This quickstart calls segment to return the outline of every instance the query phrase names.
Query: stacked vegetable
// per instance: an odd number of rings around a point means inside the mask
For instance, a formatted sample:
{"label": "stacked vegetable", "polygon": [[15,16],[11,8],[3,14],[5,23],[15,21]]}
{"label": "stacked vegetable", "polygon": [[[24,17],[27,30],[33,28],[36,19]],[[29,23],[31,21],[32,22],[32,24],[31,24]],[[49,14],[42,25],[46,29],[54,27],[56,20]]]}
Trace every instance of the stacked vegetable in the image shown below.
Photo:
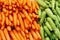
{"label": "stacked vegetable", "polygon": [[41,38],[39,34],[40,30],[40,26],[37,22],[37,21],[39,18],[38,14],[37,16],[37,11],[39,8],[39,7],[36,1],[28,0],[0,0],[0,40],[41,40]]}
{"label": "stacked vegetable", "polygon": [[40,17],[40,21],[39,22],[41,25],[40,31],[42,39],[43,40],[60,40],[60,0],[35,0],[39,3],[40,7],[40,10],[39,8],[38,13]]}

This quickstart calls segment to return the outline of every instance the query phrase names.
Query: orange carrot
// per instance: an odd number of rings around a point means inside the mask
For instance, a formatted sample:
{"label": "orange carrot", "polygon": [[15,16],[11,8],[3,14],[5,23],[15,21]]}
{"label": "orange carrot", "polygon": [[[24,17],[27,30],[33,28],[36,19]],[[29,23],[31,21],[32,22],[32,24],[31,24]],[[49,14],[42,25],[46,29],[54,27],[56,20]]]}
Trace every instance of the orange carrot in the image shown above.
{"label": "orange carrot", "polygon": [[31,3],[31,1],[29,0],[27,0],[27,4],[30,8],[32,6]]}
{"label": "orange carrot", "polygon": [[24,39],[20,32],[18,32],[19,36],[21,39],[21,40],[25,40]]}
{"label": "orange carrot", "polygon": [[13,21],[13,17],[10,15],[9,16],[9,20],[12,21]]}
{"label": "orange carrot", "polygon": [[31,33],[35,39],[38,39],[38,37],[35,32],[31,30]]}
{"label": "orange carrot", "polygon": [[32,34],[30,32],[29,34],[29,39],[32,40],[33,40]]}
{"label": "orange carrot", "polygon": [[23,5],[25,5],[27,1],[28,0],[23,0]]}
{"label": "orange carrot", "polygon": [[35,27],[32,23],[32,29],[35,29]]}
{"label": "orange carrot", "polygon": [[28,28],[28,25],[25,19],[24,21],[25,27]]}
{"label": "orange carrot", "polygon": [[5,36],[7,40],[10,40],[10,37],[8,33],[8,31],[5,27],[4,32]]}
{"label": "orange carrot", "polygon": [[2,40],[1,35],[0,36],[0,40]]}
{"label": "orange carrot", "polygon": [[38,31],[36,31],[36,33],[39,39],[41,39],[41,37]]}
{"label": "orange carrot", "polygon": [[17,15],[18,14],[14,13],[13,14],[14,25],[16,26],[17,22]]}
{"label": "orange carrot", "polygon": [[5,25],[1,26],[1,30],[2,30],[6,27],[4,26]]}
{"label": "orange carrot", "polygon": [[36,18],[36,14],[34,13],[32,13],[33,17]]}
{"label": "orange carrot", "polygon": [[18,40],[12,31],[10,31],[10,36],[11,36],[13,40]]}
{"label": "orange carrot", "polygon": [[19,20],[19,21],[21,25],[22,30],[24,31],[24,24],[22,18],[20,14],[18,14]]}
{"label": "orange carrot", "polygon": [[39,6],[37,2],[35,2],[35,6],[38,10],[39,8]]}
{"label": "orange carrot", "polygon": [[25,18],[25,16],[21,11],[20,14],[22,17],[23,18]]}
{"label": "orange carrot", "polygon": [[20,25],[18,18],[17,20],[17,25]]}
{"label": "orange carrot", "polygon": [[18,0],[19,4],[22,5],[24,0]]}
{"label": "orange carrot", "polygon": [[11,27],[9,26],[7,26],[7,30],[10,31],[11,31]]}
{"label": "orange carrot", "polygon": [[9,21],[7,16],[6,19],[6,25],[9,25]]}
{"label": "orange carrot", "polygon": [[36,21],[33,22],[36,29],[39,30],[38,26]]}
{"label": "orange carrot", "polygon": [[32,21],[26,10],[23,9],[23,12],[27,19],[31,22],[32,22]]}
{"label": "orange carrot", "polygon": [[5,16],[3,12],[1,13],[2,17],[2,23],[0,24],[4,25],[5,21]]}
{"label": "orange carrot", "polygon": [[19,36],[16,30],[13,30],[13,32],[18,40],[22,40],[19,38]]}
{"label": "orange carrot", "polygon": [[30,8],[26,5],[24,5],[24,9],[28,10]]}
{"label": "orange carrot", "polygon": [[25,33],[28,33],[28,31],[29,30],[25,29]]}
{"label": "orange carrot", "polygon": [[38,11],[35,7],[35,12],[37,15],[37,11]]}
{"label": "orange carrot", "polygon": [[20,31],[21,30],[19,26],[17,26],[14,28],[18,31]]}
{"label": "orange carrot", "polygon": [[2,40],[6,40],[4,33],[2,30],[0,30],[0,34],[2,38]]}

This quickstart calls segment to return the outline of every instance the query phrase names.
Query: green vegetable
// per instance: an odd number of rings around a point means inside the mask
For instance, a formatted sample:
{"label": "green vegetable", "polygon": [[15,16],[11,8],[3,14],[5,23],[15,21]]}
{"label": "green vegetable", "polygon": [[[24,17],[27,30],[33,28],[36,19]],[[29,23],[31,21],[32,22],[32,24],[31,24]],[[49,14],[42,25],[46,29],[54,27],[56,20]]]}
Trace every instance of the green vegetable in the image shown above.
{"label": "green vegetable", "polygon": [[44,29],[47,34],[51,37],[51,34],[49,30],[45,25],[44,28]]}
{"label": "green vegetable", "polygon": [[44,40],[44,30],[42,26],[41,25],[40,31],[40,35],[41,33],[42,40]]}
{"label": "green vegetable", "polygon": [[36,0],[40,5],[44,7],[48,7],[48,5],[44,2],[41,0]]}
{"label": "green vegetable", "polygon": [[44,11],[41,16],[40,24],[41,23],[42,24],[46,16],[46,12]]}
{"label": "green vegetable", "polygon": [[41,10],[39,8],[38,13],[39,17],[41,17]]}
{"label": "green vegetable", "polygon": [[54,31],[56,28],[56,26],[53,21],[49,16],[47,19],[47,20],[51,26],[51,27]]}
{"label": "green vegetable", "polygon": [[49,23],[48,22],[45,23],[47,27],[47,29],[48,27],[51,32],[52,30],[52,29]]}
{"label": "green vegetable", "polygon": [[45,40],[50,40],[49,37],[46,37]]}

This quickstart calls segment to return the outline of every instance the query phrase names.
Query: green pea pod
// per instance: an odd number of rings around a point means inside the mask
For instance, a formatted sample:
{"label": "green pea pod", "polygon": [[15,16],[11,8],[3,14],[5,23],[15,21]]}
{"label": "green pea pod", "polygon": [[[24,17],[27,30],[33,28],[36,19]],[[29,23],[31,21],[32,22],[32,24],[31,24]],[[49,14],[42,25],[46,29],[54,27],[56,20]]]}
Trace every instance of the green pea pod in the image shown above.
{"label": "green pea pod", "polygon": [[51,1],[52,11],[55,7],[55,0],[53,0]]}
{"label": "green pea pod", "polygon": [[50,40],[49,37],[46,37],[45,40]]}
{"label": "green pea pod", "polygon": [[44,28],[44,29],[47,34],[51,37],[51,34],[49,30],[45,25]]}
{"label": "green pea pod", "polygon": [[46,16],[46,12],[44,10],[43,13],[42,12],[40,23],[42,24]]}
{"label": "green pea pod", "polygon": [[56,28],[56,26],[53,21],[49,16],[47,19],[47,20],[51,26],[51,27],[54,31]]}
{"label": "green pea pod", "polygon": [[44,7],[48,7],[48,5],[44,2],[41,0],[36,0],[38,3],[39,4]]}
{"label": "green pea pod", "polygon": [[60,32],[58,28],[56,28],[54,32],[56,36],[60,39]]}
{"label": "green pea pod", "polygon": [[41,17],[41,10],[39,8],[38,13],[39,17]]}
{"label": "green pea pod", "polygon": [[47,21],[45,24],[50,31],[52,31],[52,29],[49,23]]}
{"label": "green pea pod", "polygon": [[42,26],[41,25],[40,31],[40,35],[41,33],[42,40],[44,40],[44,30]]}

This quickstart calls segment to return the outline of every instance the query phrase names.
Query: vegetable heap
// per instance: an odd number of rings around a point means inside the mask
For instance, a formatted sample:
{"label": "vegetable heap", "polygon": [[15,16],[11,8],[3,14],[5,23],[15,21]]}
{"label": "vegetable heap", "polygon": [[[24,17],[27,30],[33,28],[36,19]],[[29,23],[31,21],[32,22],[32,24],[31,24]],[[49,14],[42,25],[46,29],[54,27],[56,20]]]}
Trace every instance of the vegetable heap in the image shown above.
{"label": "vegetable heap", "polygon": [[37,21],[39,18],[39,17],[37,13],[37,9],[38,11],[39,7],[36,1],[24,0],[0,0],[0,40],[41,40],[41,37],[39,33],[40,31],[40,26],[37,22]]}
{"label": "vegetable heap", "polygon": [[38,13],[40,17],[40,21],[38,22],[41,24],[40,33],[42,34],[40,34],[42,38],[42,40],[60,40],[60,0],[36,0],[40,6],[40,10],[39,8]]}

